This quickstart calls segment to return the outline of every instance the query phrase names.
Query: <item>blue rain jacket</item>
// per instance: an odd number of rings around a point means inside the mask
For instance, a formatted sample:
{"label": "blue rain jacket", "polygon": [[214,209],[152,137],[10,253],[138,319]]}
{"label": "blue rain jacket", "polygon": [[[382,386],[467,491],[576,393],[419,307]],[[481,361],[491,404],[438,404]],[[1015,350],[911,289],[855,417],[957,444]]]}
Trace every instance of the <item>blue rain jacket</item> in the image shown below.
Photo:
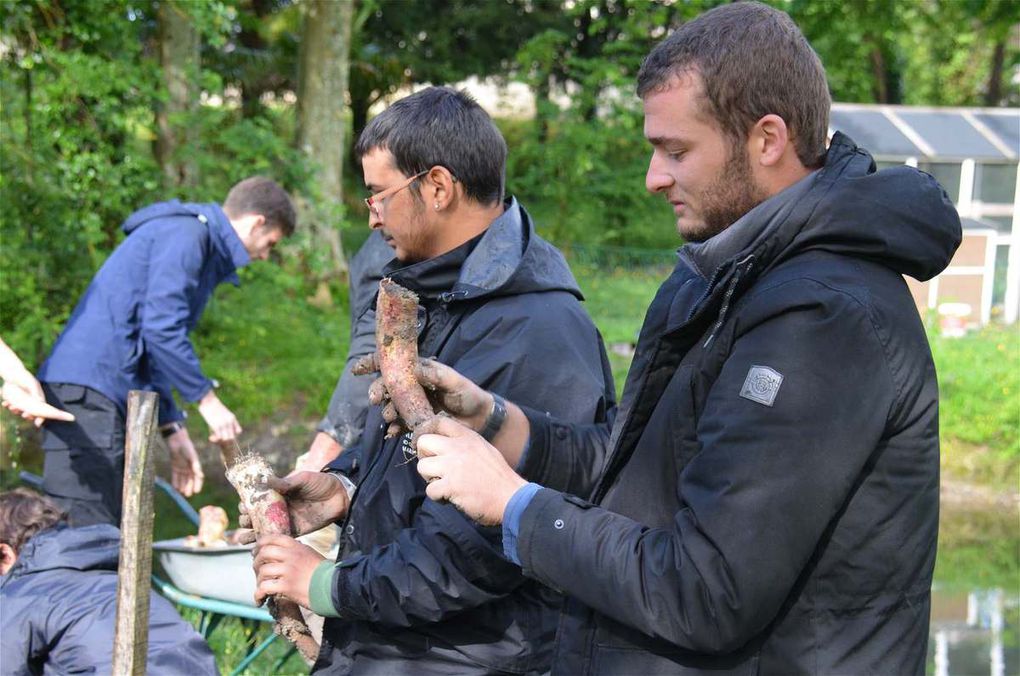
{"label": "blue rain jacket", "polygon": [[[112,525],[102,524],[76,528],[60,525],[36,534],[25,543],[13,568],[0,579],[0,648],[1,672],[6,675],[90,673],[112,674],[112,656],[116,625],[117,570],[120,532]],[[153,592],[150,603],[147,674],[186,674],[193,676],[218,673],[213,655],[207,644],[189,623],[182,619],[169,601]]]}
{"label": "blue rain jacket", "polygon": [[128,391],[134,389],[156,391],[160,396],[159,423],[164,424],[184,417],[173,402],[172,387],[187,401],[196,402],[212,388],[212,381],[204,375],[188,334],[197,323],[216,286],[225,281],[240,285],[236,270],[251,261],[243,243],[219,205],[182,203],[175,200],[151,205],[132,214],[122,226],[128,237],[117,247],[92,280],[38,374],[39,381],[83,385],[101,392],[125,411]]}

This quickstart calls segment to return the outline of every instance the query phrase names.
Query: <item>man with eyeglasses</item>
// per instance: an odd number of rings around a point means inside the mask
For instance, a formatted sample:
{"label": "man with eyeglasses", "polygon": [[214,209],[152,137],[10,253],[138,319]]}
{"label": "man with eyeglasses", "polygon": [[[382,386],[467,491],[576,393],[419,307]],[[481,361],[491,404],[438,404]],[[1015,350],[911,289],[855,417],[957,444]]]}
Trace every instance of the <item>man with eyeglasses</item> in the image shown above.
{"label": "man with eyeglasses", "polygon": [[[356,144],[368,192],[369,225],[396,254],[381,272],[419,295],[419,353],[449,365],[495,392],[552,415],[583,424],[602,421],[614,398],[611,373],[600,336],[581,304],[581,293],[561,253],[538,236],[530,216],[513,196],[504,200],[505,141],[486,113],[467,94],[434,86],[396,102],[368,125]],[[287,536],[262,537],[256,550],[257,599],[280,593],[327,617],[317,669],[331,673],[547,673],[560,598],[546,586],[524,580],[518,567],[503,558],[499,531],[475,525],[454,507],[425,500],[425,485],[407,456],[408,435],[389,437],[381,407],[370,409],[361,440],[322,472],[300,472],[273,483],[286,498],[301,533],[343,518],[341,551],[335,564]],[[497,404],[488,413],[489,429],[498,430],[505,409]]]}

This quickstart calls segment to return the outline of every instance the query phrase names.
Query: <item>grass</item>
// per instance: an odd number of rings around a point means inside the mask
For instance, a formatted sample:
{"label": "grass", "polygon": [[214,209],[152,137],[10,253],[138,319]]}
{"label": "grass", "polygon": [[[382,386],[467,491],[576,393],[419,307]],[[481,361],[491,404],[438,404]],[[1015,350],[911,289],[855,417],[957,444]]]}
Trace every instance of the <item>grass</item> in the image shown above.
{"label": "grass", "polygon": [[[215,656],[217,667],[221,674],[229,674],[243,661],[248,645],[261,643],[271,630],[268,623],[258,623],[254,628],[247,626],[237,618],[226,618],[208,634],[207,641]],[[290,645],[283,637],[279,637],[241,673],[251,675],[275,674],[281,676],[308,673],[308,669],[298,653],[291,654],[279,668],[275,665],[290,651]],[[201,627],[202,617],[200,611],[184,607],[180,612],[183,617],[197,627]]]}
{"label": "grass", "polygon": [[[929,327],[928,335],[939,381],[940,399],[940,429],[943,471],[956,478],[987,484],[995,488],[1016,490],[1020,461],[1020,330],[1015,326],[991,324],[962,338],[942,337],[936,327]],[[602,269],[581,264],[572,266],[587,299],[586,306],[610,347],[615,343],[635,342],[648,305],[668,271],[644,272],[630,268]],[[619,396],[630,359],[610,354]]]}
{"label": "grass", "polygon": [[930,342],[939,378],[940,400],[940,422],[943,468],[951,475],[990,485],[1016,488],[1020,456],[1020,332],[1016,328],[992,324],[963,338],[946,338],[931,332]]}
{"label": "grass", "polygon": [[206,374],[222,384],[220,396],[242,421],[259,421],[283,411],[304,416],[320,416],[324,413],[346,355],[349,337],[346,287],[338,284],[314,286],[302,281],[296,272],[271,265],[257,264],[241,271],[242,285],[239,289],[228,285],[220,288],[210,303],[193,337]]}

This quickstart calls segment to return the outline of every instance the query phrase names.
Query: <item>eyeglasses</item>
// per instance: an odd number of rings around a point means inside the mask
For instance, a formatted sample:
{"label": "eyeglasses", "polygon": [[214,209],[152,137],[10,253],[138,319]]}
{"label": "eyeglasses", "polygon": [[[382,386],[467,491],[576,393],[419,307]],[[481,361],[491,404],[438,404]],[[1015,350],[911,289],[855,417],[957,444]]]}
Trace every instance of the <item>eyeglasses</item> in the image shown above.
{"label": "eyeglasses", "polygon": [[408,178],[405,182],[374,194],[364,199],[364,202],[369,210],[377,216],[380,215],[379,211],[383,201],[400,191],[410,186],[416,180],[427,173],[432,169],[428,169]]}

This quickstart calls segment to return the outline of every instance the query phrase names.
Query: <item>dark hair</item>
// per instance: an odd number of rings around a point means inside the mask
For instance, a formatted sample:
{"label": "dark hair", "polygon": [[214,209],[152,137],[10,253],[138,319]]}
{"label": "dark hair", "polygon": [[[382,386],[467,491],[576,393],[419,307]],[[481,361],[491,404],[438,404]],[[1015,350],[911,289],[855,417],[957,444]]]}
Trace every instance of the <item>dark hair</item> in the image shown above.
{"label": "dark hair", "polygon": [[267,227],[279,229],[286,237],[294,232],[296,221],[295,209],[289,196],[283,188],[270,178],[255,176],[241,181],[231,188],[223,205],[224,212],[232,219],[247,214],[259,214],[265,217]]}
{"label": "dark hair", "polygon": [[66,514],[48,498],[27,488],[17,488],[11,491],[0,493],[0,542],[11,546],[16,552],[20,551],[25,542],[38,533],[55,525],[66,518]]}
{"label": "dark hair", "polygon": [[430,87],[397,101],[373,119],[361,133],[355,146],[355,154],[358,160],[374,149],[383,149],[391,153],[399,170],[406,176],[412,176],[438,165],[446,168],[462,183],[468,197],[482,204],[489,205],[501,202],[503,198],[507,149],[505,141],[487,113],[468,94],[446,87]]}
{"label": "dark hair", "polygon": [[680,27],[652,50],[643,63],[638,75],[637,93],[642,99],[651,91],[668,87],[672,78],[691,72],[699,73],[703,84],[708,113],[719,125],[735,146],[746,141],[749,131],[760,118],[773,113],[784,119],[801,163],[812,169],[823,164],[831,100],[822,63],[802,33],[787,14],[756,2],[739,2],[712,9]]}

